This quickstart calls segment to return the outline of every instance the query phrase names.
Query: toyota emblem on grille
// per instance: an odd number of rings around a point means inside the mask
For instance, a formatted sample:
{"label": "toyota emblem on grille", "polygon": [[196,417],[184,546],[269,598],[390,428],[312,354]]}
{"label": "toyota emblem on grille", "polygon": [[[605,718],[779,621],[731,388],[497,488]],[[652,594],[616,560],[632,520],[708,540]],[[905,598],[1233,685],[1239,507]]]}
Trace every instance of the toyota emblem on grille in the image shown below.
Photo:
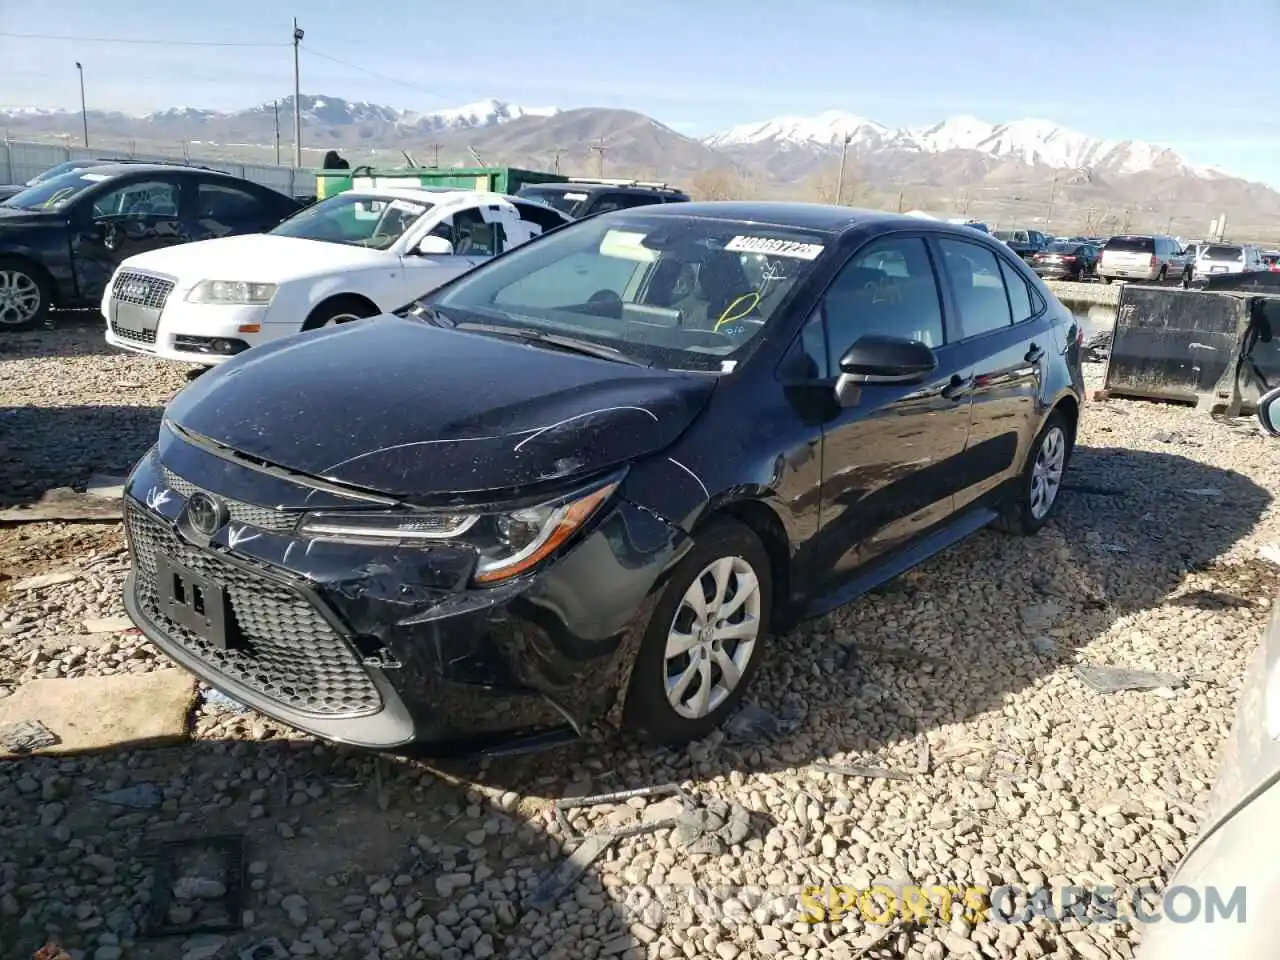
{"label": "toyota emblem on grille", "polygon": [[202,492],[196,492],[187,500],[186,517],[191,526],[196,532],[205,536],[211,536],[229,520],[229,513],[225,504]]}

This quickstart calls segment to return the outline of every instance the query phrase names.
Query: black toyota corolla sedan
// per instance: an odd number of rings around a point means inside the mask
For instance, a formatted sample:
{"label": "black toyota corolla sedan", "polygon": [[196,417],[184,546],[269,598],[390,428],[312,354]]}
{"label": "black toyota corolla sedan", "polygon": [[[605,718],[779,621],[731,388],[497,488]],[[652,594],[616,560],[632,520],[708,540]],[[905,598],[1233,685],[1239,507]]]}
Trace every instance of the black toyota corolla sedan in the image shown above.
{"label": "black toyota corolla sedan", "polygon": [[511,749],[617,727],[648,741],[674,743],[705,735],[735,707],[766,653],[770,633],[837,607],[989,524],[1031,535],[1051,517],[1073,445],[1082,397],[1078,326],[1033,272],[1002,244],[962,226],[828,206],[725,202],[642,207],[583,220],[511,250],[393,314],[274,341],[218,367],[184,390],[167,409],[157,445],[138,463],[125,490],[126,526],[134,564],[125,596],[130,617],[169,656],[227,694],[305,732],[367,748],[434,753]]}

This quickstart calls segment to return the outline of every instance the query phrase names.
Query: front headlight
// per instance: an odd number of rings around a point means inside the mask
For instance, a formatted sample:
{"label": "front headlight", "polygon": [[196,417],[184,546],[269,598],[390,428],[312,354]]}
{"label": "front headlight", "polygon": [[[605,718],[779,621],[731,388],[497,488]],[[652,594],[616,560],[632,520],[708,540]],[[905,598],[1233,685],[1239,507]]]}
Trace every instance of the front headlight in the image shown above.
{"label": "front headlight", "polygon": [[418,512],[384,512],[312,513],[305,516],[298,528],[299,536],[353,543],[423,546],[443,542],[466,544],[479,556],[473,579],[477,585],[494,585],[531,570],[569,540],[611,496],[619,484],[617,480],[531,507],[498,513]]}
{"label": "front headlight", "polygon": [[204,304],[266,305],[272,301],[277,289],[277,284],[236,281],[214,280],[201,280],[188,294],[186,298],[188,302]]}

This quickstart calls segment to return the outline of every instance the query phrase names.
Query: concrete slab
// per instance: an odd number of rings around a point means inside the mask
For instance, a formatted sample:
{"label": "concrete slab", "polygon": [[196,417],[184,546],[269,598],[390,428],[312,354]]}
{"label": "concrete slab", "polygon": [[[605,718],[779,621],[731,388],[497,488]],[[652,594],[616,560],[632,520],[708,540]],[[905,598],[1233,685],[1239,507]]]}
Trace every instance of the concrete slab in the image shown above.
{"label": "concrete slab", "polygon": [[[127,674],[98,677],[32,680],[18,687],[11,696],[0,700],[0,723],[37,720],[59,738],[59,743],[33,752],[43,755],[62,755],[107,750],[115,748],[159,745],[184,740],[187,734],[187,720],[195,699],[196,681],[192,675],[176,668],[144,674]],[[0,747],[0,757],[20,756]]]}
{"label": "concrete slab", "polygon": [[123,497],[127,477],[104,474],[93,474],[88,481],[86,487],[86,494],[100,499],[117,500]]}
{"label": "concrete slab", "polygon": [[91,618],[84,621],[82,625],[87,634],[111,634],[129,631],[136,632],[137,628],[127,616],[120,615],[103,618]]}

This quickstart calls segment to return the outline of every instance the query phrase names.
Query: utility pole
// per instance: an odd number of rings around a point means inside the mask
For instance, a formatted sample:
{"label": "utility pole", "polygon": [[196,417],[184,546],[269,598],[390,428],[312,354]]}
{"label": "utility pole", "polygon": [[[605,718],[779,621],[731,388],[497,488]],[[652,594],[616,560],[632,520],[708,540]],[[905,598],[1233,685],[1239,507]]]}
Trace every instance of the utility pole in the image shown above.
{"label": "utility pole", "polygon": [[1048,205],[1045,222],[1046,230],[1047,231],[1052,222],[1054,204],[1058,179],[1057,173],[1055,171],[1051,184]]}
{"label": "utility pole", "polygon": [[295,168],[302,168],[301,121],[300,92],[300,70],[299,49],[300,43],[304,36],[304,32],[298,25],[298,21],[294,17],[293,25],[294,83],[294,118]]}
{"label": "utility pole", "polygon": [[281,166],[281,142],[279,120],[278,99],[273,100],[274,126],[276,166]]}
{"label": "utility pole", "polygon": [[897,194],[897,213],[902,214],[904,207],[904,194],[902,190],[899,190]]}
{"label": "utility pole", "polygon": [[76,61],[75,64],[79,77],[80,97],[81,105],[83,136],[83,144],[85,148],[89,148],[89,142],[87,120],[87,115],[83,68],[81,62]]}
{"label": "utility pole", "polygon": [[431,165],[434,169],[439,167],[440,151],[441,144],[437,143],[430,144],[433,154],[433,161]]}
{"label": "utility pole", "polygon": [[600,143],[592,146],[590,149],[597,154],[598,176],[602,179],[604,178],[605,162],[605,154],[608,149],[602,138]]}
{"label": "utility pole", "polygon": [[835,203],[840,206],[843,202],[843,190],[845,175],[847,154],[848,146],[852,138],[851,134],[846,133],[843,137],[840,162],[837,181]]}
{"label": "utility pole", "polygon": [[561,157],[564,152],[562,149],[557,149],[553,151],[554,161],[553,170],[555,174],[560,174],[560,163]]}

